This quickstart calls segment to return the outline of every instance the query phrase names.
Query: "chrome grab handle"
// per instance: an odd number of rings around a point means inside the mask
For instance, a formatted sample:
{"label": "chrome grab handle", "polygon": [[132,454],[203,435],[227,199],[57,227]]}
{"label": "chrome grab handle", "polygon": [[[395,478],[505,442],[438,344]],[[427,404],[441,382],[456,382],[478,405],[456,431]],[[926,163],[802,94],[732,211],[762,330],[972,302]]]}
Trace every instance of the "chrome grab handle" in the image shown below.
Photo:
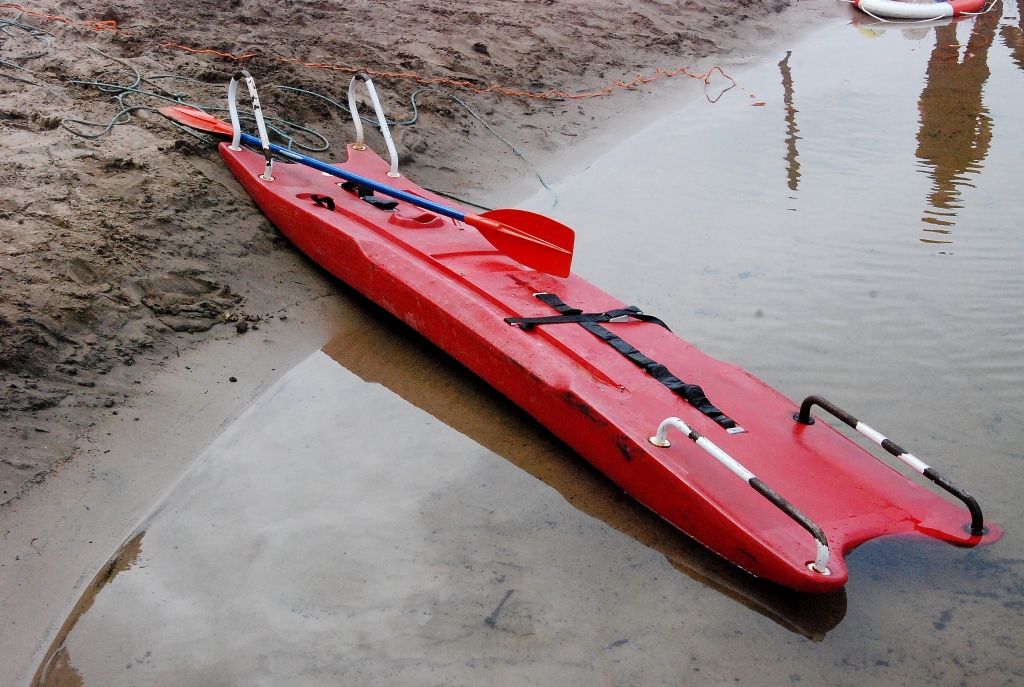
{"label": "chrome grab handle", "polygon": [[242,70],[234,74],[229,85],[228,102],[231,121],[233,129],[233,137],[230,149],[235,151],[240,150],[241,129],[237,109],[237,87],[240,80],[245,80],[252,100],[252,106],[265,159],[265,167],[264,174],[259,177],[267,181],[273,181],[272,170],[272,160],[269,140],[254,80],[250,73],[246,70]]}
{"label": "chrome grab handle", "polygon": [[808,566],[812,571],[827,575],[831,574],[827,566],[830,553],[827,539],[822,529],[794,506],[712,442],[678,418],[670,416],[661,423],[655,436],[648,439],[653,445],[664,448],[671,445],[667,438],[669,428],[676,427],[701,448],[725,466],[806,530],[814,537],[817,547],[816,560]]}
{"label": "chrome grab handle", "polygon": [[942,476],[937,471],[872,428],[861,422],[845,411],[820,396],[813,395],[807,397],[801,405],[799,413],[792,416],[796,422],[806,425],[814,424],[815,420],[810,414],[811,406],[817,405],[866,437],[945,490],[959,499],[965,504],[971,515],[970,535],[975,536],[982,536],[985,532],[982,510],[976,500],[969,494]]}
{"label": "chrome grab handle", "polygon": [[352,77],[348,90],[348,103],[353,119],[356,131],[356,142],[353,147],[358,150],[366,149],[364,142],[364,131],[355,96],[356,81],[361,78],[365,83],[376,114],[380,130],[385,140],[390,160],[390,170],[386,175],[395,179],[402,175],[398,172],[398,156],[396,150],[384,112],[372,80],[365,73],[358,73]]}

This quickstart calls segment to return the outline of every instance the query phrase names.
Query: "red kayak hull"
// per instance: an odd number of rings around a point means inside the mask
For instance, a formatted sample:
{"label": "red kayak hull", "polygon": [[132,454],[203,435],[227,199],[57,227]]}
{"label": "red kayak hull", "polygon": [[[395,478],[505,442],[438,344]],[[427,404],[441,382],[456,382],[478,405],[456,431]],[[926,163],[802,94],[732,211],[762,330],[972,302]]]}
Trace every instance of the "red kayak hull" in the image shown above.
{"label": "red kayak hull", "polygon": [[[538,326],[526,331],[506,323],[503,318],[557,315],[533,294],[554,293],[569,305],[587,312],[605,312],[625,305],[574,274],[563,280],[528,269],[497,251],[473,228],[401,202],[394,211],[380,210],[340,187],[340,180],[299,164],[275,164],[273,181],[262,180],[264,157],[247,150],[233,151],[223,142],[219,150],[230,168],[268,218],[310,258],[408,324],[529,413],[632,496],[700,543],[751,573],[804,592],[830,592],[842,587],[849,578],[843,555],[865,541],[879,536],[915,533],[967,547],[997,540],[1002,530],[991,524],[983,538],[966,535],[967,511],[899,473],[823,422],[805,426],[792,420],[799,406],[745,371],[709,357],[657,324],[633,321],[603,325],[688,383],[701,385],[710,400],[747,431],[730,434],[599,339],[576,324]],[[673,435],[671,448],[659,448],[648,442],[663,419],[677,416],[719,446],[821,526],[830,543],[829,576],[808,569],[817,551],[811,535],[681,434]],[[389,166],[372,151],[348,148],[348,160],[338,167],[440,203],[446,201],[403,178],[388,178]],[[331,196],[335,210],[317,205],[309,195]]]}

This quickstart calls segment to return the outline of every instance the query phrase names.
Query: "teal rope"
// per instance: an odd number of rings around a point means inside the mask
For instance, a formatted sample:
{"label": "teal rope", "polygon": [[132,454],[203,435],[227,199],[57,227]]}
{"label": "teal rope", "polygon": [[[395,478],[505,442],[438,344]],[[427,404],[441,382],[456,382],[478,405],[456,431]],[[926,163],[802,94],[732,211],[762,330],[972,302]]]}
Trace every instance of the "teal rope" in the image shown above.
{"label": "teal rope", "polygon": [[[348,107],[337,102],[319,93],[300,88],[271,84],[272,88],[296,92],[312,96],[325,101],[341,110],[347,114],[351,115],[352,113]],[[414,116],[411,120],[404,122],[391,121],[385,120],[388,126],[407,126],[415,124],[418,118],[418,113],[416,113],[415,101],[413,101]],[[380,123],[375,119],[359,114],[360,119],[376,127],[380,128]]]}
{"label": "teal rope", "polygon": [[[121,59],[109,55],[94,47],[88,47],[96,53],[131,70],[135,77],[134,82],[128,86],[97,81],[73,80],[69,82],[77,85],[92,86],[103,92],[112,94],[111,100],[116,100],[121,109],[107,124],[65,117],[60,124],[70,133],[87,138],[98,138],[106,134],[116,125],[129,123],[131,112],[140,110],[155,111],[153,107],[125,104],[124,98],[133,95],[158,99],[180,105],[186,105],[207,112],[225,112],[227,108],[206,106],[190,103],[185,100],[186,94],[182,92],[164,95],[140,88],[141,84],[159,79],[174,79],[206,84],[200,80],[185,76],[172,74],[159,74],[145,77],[131,64]],[[417,123],[419,116],[418,95],[427,92],[448,98],[462,107],[494,136],[503,143],[533,171],[540,183],[554,198],[553,208],[558,205],[559,198],[543,177],[517,147],[498,132],[470,106],[455,95],[433,88],[420,88],[409,96],[414,115],[407,122],[386,121],[389,126],[411,126]],[[296,147],[309,152],[326,152],[330,146],[328,139],[317,131],[277,117],[265,117],[268,129],[287,142],[287,149]],[[322,94],[301,88],[272,84],[272,88],[295,92],[320,99],[348,114],[353,114],[347,107]],[[284,128],[302,132],[319,140],[320,145],[306,145],[287,133]],[[72,128],[67,124],[76,124],[89,127],[103,127],[99,133],[89,134]],[[171,121],[173,125],[205,143],[210,140],[175,122]],[[380,128],[380,123],[375,119],[356,113],[363,121]],[[252,122],[255,118],[240,114],[241,121]],[[452,197],[457,201],[480,207],[467,201]],[[0,74],[23,81],[10,75]]]}
{"label": "teal rope", "polygon": [[[130,122],[130,113],[139,110],[156,111],[152,107],[126,104],[124,98],[134,95],[161,100],[178,105],[187,105],[206,112],[226,111],[226,108],[204,106],[187,102],[185,93],[179,92],[165,95],[140,88],[143,82],[150,82],[155,79],[170,78],[204,83],[192,78],[178,75],[161,74],[145,77],[130,63],[107,54],[93,46],[89,46],[94,52],[131,70],[136,79],[129,86],[101,81],[70,80],[72,84],[95,87],[102,92],[112,94],[111,100],[115,100],[121,109],[107,124],[71,118],[62,119],[62,127],[71,133],[86,138],[98,138],[109,132],[113,127]],[[281,118],[265,117],[268,129],[285,141],[289,149],[295,147],[310,152],[323,152],[329,149],[329,140],[319,132]],[[284,129],[299,131],[319,140],[317,144],[305,144]],[[171,120],[173,125],[201,141],[208,143],[212,141]],[[70,127],[67,123],[90,127],[103,127],[99,133],[91,134]],[[240,119],[249,122],[255,121],[251,116],[241,115]]]}
{"label": "teal rope", "polygon": [[[20,58],[25,60],[38,58],[43,56],[48,52],[51,47],[50,34],[44,30],[21,23],[16,20],[0,19],[0,31],[13,38],[16,37],[9,29],[13,27],[24,31],[28,33],[30,37],[43,41],[46,45],[45,49],[41,52],[36,54],[24,56]],[[23,13],[19,13],[19,20]]]}
{"label": "teal rope", "polygon": [[6,60],[0,59],[0,64],[31,73],[33,71],[12,62]]}
{"label": "teal rope", "polygon": [[39,83],[23,78],[10,74],[0,72],[0,76],[13,80],[21,82],[39,87],[47,87],[43,84]]}
{"label": "teal rope", "polygon": [[484,206],[474,202],[461,198],[450,193],[427,187],[422,187],[431,192],[456,201],[465,205],[469,205],[489,212],[495,208]]}
{"label": "teal rope", "polygon": [[416,96],[422,92],[432,92],[451,99],[463,107],[491,133],[511,149],[514,154],[524,161],[531,169],[537,177],[541,184],[554,198],[553,207],[557,207],[559,200],[558,196],[541,175],[526,158],[515,146],[496,131],[466,103],[454,95],[432,88],[422,88],[414,92],[411,97],[411,101],[414,111],[414,122],[418,117],[418,109],[416,105]]}
{"label": "teal rope", "polygon": [[[559,199],[554,190],[550,187],[542,176],[516,147],[493,128],[463,100],[449,93],[432,88],[421,88],[412,93],[410,100],[413,111],[413,117],[406,122],[387,121],[388,126],[412,126],[418,121],[419,112],[416,98],[420,93],[427,92],[434,93],[453,100],[461,106],[493,135],[501,141],[531,168],[543,187],[554,196],[553,208],[558,205]],[[350,109],[328,97],[316,92],[299,88],[277,85],[272,85],[273,88],[290,91],[312,96],[322,100],[336,107],[346,113],[352,115]],[[361,120],[380,128],[379,122],[372,118],[359,114]],[[462,202],[467,202],[456,198]]]}

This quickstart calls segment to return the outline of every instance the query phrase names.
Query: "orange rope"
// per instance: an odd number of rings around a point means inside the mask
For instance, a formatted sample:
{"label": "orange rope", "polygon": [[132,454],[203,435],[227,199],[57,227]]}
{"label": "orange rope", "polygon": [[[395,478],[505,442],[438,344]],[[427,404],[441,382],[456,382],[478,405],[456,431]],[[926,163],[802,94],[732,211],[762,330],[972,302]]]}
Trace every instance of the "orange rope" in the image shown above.
{"label": "orange rope", "polygon": [[[555,89],[543,93],[518,91],[495,84],[481,89],[469,81],[449,79],[442,77],[428,78],[406,72],[383,72],[370,69],[360,69],[320,63],[311,63],[293,58],[274,57],[274,61],[354,74],[361,73],[384,78],[410,79],[422,85],[442,84],[454,87],[467,89],[479,94],[496,93],[507,96],[540,99],[562,98],[569,99],[586,99],[604,96],[619,88],[626,90],[633,88],[640,84],[647,84],[664,77],[672,77],[680,74],[703,81],[708,85],[713,72],[718,71],[735,86],[737,82],[717,65],[706,73],[701,75],[692,74],[684,66],[671,71],[658,67],[654,76],[649,78],[640,73],[630,82],[617,81],[595,92],[573,94]],[[103,21],[93,20],[78,22],[62,17],[29,10],[13,4],[1,4],[0,9],[14,9],[33,16],[101,32],[109,32],[126,36],[132,35],[118,30],[116,22],[111,20]],[[173,43],[159,43],[159,47],[199,54],[210,54],[236,61],[240,61],[261,56],[256,54],[235,55],[210,49],[199,49]]]}
{"label": "orange rope", "polygon": [[260,56],[257,54],[249,54],[238,56],[229,53],[221,52],[210,49],[196,49],[172,43],[160,43],[157,47],[179,50],[197,54],[211,54],[238,61]]}
{"label": "orange rope", "polygon": [[88,20],[81,22],[76,22],[66,18],[25,9],[17,5],[11,4],[2,4],[0,9],[14,9],[26,14],[43,18],[51,21],[55,21],[74,26],[80,26],[87,29],[99,32],[109,32],[124,35],[130,37],[130,34],[118,31],[116,21],[110,20],[103,21],[95,20]]}
{"label": "orange rope", "polygon": [[399,72],[382,72],[370,69],[359,69],[319,63],[309,63],[293,58],[272,58],[276,61],[348,73],[361,73],[384,78],[400,78],[411,79],[422,85],[442,84],[467,89],[480,94],[496,92],[503,95],[539,99],[561,98],[572,99],[583,99],[603,96],[617,88],[628,89],[640,84],[650,83],[662,77],[672,77],[681,73],[689,77],[703,80],[706,84],[710,83],[710,77],[716,70],[735,85],[735,80],[724,72],[720,67],[716,66],[703,75],[692,74],[683,67],[670,71],[658,67],[654,77],[646,78],[641,74],[628,83],[617,81],[597,92],[573,94],[555,89],[541,93],[536,93],[517,91],[495,84],[484,88],[478,88],[471,82],[463,80],[455,80],[442,77],[426,78],[411,73]]}

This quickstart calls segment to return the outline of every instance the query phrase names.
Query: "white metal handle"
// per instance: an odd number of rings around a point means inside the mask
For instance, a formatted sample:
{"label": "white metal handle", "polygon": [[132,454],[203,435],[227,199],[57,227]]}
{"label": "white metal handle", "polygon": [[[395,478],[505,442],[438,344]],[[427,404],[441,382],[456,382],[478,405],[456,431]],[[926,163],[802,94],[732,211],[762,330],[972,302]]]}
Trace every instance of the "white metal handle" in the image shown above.
{"label": "white metal handle", "polygon": [[830,554],[827,539],[820,527],[719,447],[678,418],[669,416],[659,425],[656,435],[648,439],[653,445],[664,448],[672,446],[666,437],[671,426],[677,428],[701,448],[708,453],[805,529],[814,537],[817,547],[816,560],[808,566],[812,571],[827,575],[831,574],[827,566]]}
{"label": "white metal handle", "polygon": [[367,75],[359,73],[352,77],[348,91],[348,104],[353,118],[356,131],[356,139],[355,148],[359,150],[365,149],[363,125],[357,107],[355,96],[356,81],[361,78],[365,83],[373,105],[379,126],[387,147],[391,166],[388,177],[400,177],[398,170],[398,156],[382,107],[372,80]]}
{"label": "white metal handle", "polygon": [[228,101],[230,117],[233,129],[233,137],[230,149],[235,150],[241,150],[240,141],[242,133],[236,104],[238,83],[242,78],[246,82],[252,101],[252,107],[265,159],[265,170],[261,178],[267,181],[273,181],[272,170],[272,159],[269,140],[254,80],[250,73],[246,70],[241,70],[233,76],[229,85]]}
{"label": "white metal handle", "polygon": [[963,502],[971,514],[970,532],[972,536],[982,536],[985,532],[983,513],[980,506],[975,498],[941,475],[933,468],[890,440],[884,435],[865,424],[847,412],[820,396],[813,395],[807,397],[801,405],[800,410],[793,418],[802,425],[812,425],[815,421],[809,413],[813,405],[817,405],[860,433]]}

